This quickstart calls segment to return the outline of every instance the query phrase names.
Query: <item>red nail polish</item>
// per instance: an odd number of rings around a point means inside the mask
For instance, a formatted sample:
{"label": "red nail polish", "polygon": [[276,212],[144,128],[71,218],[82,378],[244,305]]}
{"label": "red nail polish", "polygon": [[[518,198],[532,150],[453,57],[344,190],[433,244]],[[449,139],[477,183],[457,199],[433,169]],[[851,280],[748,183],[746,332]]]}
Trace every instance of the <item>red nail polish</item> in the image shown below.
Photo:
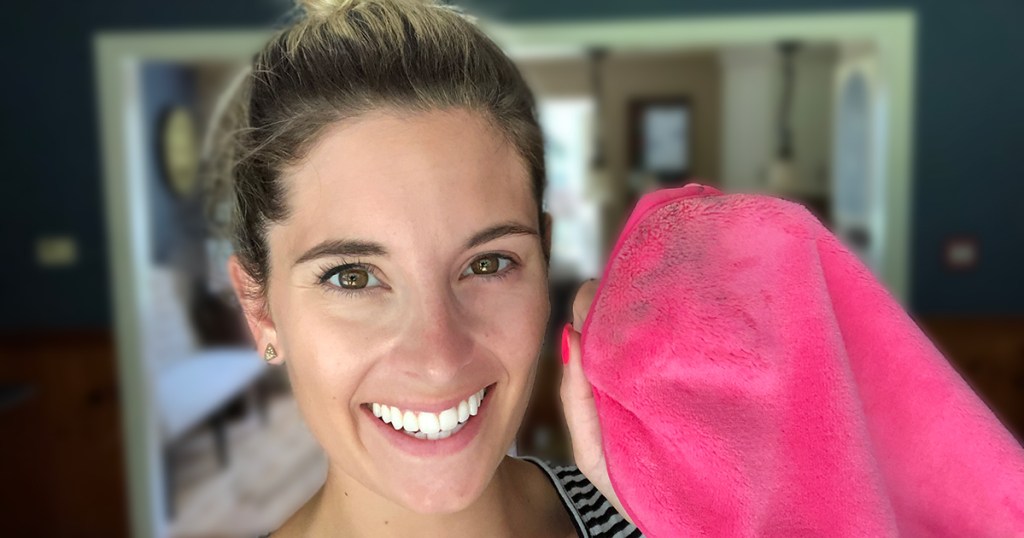
{"label": "red nail polish", "polygon": [[569,333],[571,325],[568,323],[566,323],[563,329],[562,338],[562,360],[563,364],[568,364],[570,356],[570,337]]}

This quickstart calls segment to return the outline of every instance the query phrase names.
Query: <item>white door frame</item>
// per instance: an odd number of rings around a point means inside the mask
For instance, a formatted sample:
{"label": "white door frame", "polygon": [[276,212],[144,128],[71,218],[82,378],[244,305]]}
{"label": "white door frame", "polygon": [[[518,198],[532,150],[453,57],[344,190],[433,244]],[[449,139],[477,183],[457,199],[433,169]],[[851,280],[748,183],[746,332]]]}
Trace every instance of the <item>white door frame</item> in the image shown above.
{"label": "white door frame", "polygon": [[[248,61],[272,34],[269,30],[100,32],[94,37],[94,45],[112,294],[132,535],[141,538],[166,535],[160,439],[156,432],[149,380],[142,361],[141,317],[148,251],[145,247],[146,197],[138,160],[141,119],[138,70],[144,61],[195,62],[218,61]],[[514,57],[554,50],[580,51],[592,45],[619,49],[714,46],[770,42],[786,38],[826,41],[869,39],[877,44],[890,99],[886,218],[888,235],[882,279],[896,298],[906,305],[910,262],[911,172],[916,15],[910,10],[877,11],[621,20],[602,22],[480,24]]]}
{"label": "white door frame", "polygon": [[887,153],[884,157],[886,189],[882,214],[886,236],[880,238],[884,262],[879,276],[895,299],[907,309],[909,299],[912,210],[912,164],[917,16],[910,8],[872,11],[802,12],[720,17],[669,17],[586,22],[536,22],[511,24],[483,23],[484,27],[510,55],[526,57],[554,53],[578,53],[589,47],[624,49],[704,48],[736,45],[773,43],[783,39],[825,42],[848,41],[870,41],[877,47],[881,79],[885,83],[887,112],[885,127],[887,131]]}
{"label": "white door frame", "polygon": [[143,145],[140,75],[140,68],[145,61],[193,62],[214,61],[247,61],[271,35],[269,31],[205,31],[201,32],[99,32],[94,39],[94,46],[101,139],[111,283],[127,482],[131,535],[144,538],[166,536],[168,531],[165,510],[162,448],[153,400],[152,381],[143,361],[142,318],[147,299],[145,286],[149,265],[149,230],[144,165],[140,160]]}

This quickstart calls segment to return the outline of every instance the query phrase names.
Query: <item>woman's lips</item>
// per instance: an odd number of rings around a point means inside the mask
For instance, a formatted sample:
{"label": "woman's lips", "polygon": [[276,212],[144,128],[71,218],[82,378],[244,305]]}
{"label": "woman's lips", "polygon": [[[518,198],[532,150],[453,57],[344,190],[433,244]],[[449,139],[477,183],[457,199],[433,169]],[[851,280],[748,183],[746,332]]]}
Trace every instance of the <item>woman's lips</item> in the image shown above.
{"label": "woman's lips", "polygon": [[366,406],[363,407],[363,415],[374,424],[376,428],[391,445],[408,454],[419,457],[436,457],[457,453],[467,446],[478,434],[491,406],[490,402],[496,394],[497,385],[493,384],[485,389],[485,394],[475,414],[468,417],[466,421],[459,424],[445,437],[434,440],[426,438],[420,438],[402,428],[397,430],[392,423],[387,423],[375,416],[372,409]]}
{"label": "woman's lips", "polygon": [[430,439],[434,440],[448,436],[454,429],[467,421],[471,416],[476,415],[485,395],[486,387],[438,413],[428,411],[404,410],[394,406],[375,403],[370,404],[373,415],[379,418],[386,424],[391,424],[397,430],[404,430],[412,434],[423,432]]}

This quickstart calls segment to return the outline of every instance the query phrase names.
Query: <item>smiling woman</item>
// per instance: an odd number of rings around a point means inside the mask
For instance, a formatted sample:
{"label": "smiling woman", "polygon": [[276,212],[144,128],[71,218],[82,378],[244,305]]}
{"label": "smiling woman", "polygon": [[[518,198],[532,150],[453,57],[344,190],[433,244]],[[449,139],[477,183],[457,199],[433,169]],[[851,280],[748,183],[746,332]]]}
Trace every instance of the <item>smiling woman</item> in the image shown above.
{"label": "smiling woman", "polygon": [[[275,536],[455,535],[508,536],[639,535],[639,531],[614,509],[618,504],[600,466],[593,483],[574,467],[554,470],[541,460],[506,456],[520,426],[531,393],[550,312],[547,284],[551,221],[542,208],[545,179],[542,141],[531,92],[505,54],[455,8],[423,1],[380,0],[305,1],[303,15],[274,36],[256,58],[238,94],[222,177],[232,193],[234,254],[228,269],[254,339],[270,363],[285,365],[304,419],[329,459],[329,471],[322,489],[275,532]],[[585,445],[599,446],[599,434],[591,421]]]}

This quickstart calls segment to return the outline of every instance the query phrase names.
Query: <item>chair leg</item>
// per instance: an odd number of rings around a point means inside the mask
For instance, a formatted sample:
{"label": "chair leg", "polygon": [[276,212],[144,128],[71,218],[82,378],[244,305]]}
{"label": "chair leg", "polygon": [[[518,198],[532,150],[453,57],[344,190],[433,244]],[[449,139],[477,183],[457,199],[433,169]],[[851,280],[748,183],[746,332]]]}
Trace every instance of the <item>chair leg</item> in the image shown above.
{"label": "chair leg", "polygon": [[229,457],[227,444],[226,427],[226,420],[223,413],[217,413],[212,420],[212,424],[218,460],[222,468],[226,468],[229,463]]}
{"label": "chair leg", "polygon": [[176,505],[175,499],[177,487],[175,454],[172,445],[169,444],[164,447],[163,454],[164,482],[165,490],[165,510],[167,519],[171,520],[175,517]]}

